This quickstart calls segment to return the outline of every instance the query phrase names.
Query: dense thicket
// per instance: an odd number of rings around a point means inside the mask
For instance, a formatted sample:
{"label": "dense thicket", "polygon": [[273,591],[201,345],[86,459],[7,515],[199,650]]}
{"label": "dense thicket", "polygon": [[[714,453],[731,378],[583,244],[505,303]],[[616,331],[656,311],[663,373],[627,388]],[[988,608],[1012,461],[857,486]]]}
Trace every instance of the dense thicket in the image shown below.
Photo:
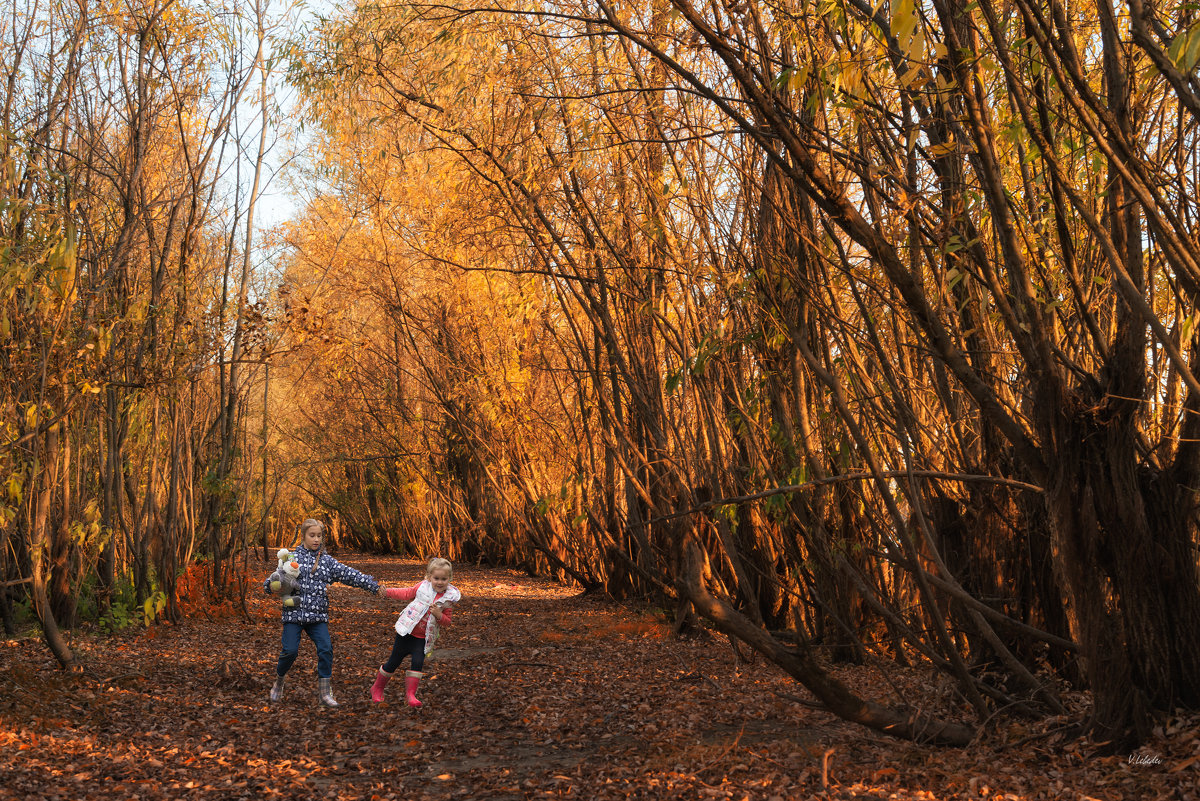
{"label": "dense thicket", "polygon": [[32,610],[59,662],[73,667],[75,659],[59,630],[85,618],[115,627],[178,614],[176,581],[196,556],[211,557],[210,585],[224,592],[237,545],[258,534],[262,492],[251,496],[246,475],[260,446],[244,429],[248,353],[243,346],[256,331],[250,279],[252,215],[262,157],[238,115],[259,106],[255,93],[264,78],[265,8],[231,10],[201,2],[33,3],[12,0],[0,17],[4,98],[0,127],[0,475],[5,483],[0,505],[0,605],[7,634],[16,631],[23,613]]}

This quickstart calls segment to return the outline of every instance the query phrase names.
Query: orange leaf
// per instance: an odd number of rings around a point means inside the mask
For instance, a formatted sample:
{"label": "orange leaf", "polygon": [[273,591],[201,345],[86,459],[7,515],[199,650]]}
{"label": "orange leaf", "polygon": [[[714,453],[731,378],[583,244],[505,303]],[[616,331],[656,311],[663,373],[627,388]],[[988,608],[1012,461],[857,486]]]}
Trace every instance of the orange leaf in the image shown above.
{"label": "orange leaf", "polygon": [[1178,772],[1183,770],[1194,764],[1198,761],[1200,761],[1200,755],[1195,755],[1171,767],[1169,772]]}

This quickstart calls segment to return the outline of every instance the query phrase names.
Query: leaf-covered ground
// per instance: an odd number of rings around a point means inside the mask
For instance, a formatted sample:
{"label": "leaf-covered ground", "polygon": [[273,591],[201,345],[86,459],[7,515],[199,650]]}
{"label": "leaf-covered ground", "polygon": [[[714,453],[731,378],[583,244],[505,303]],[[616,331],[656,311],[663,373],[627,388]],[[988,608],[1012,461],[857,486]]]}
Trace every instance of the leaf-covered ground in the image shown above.
{"label": "leaf-covered ground", "polygon": [[[280,633],[277,601],[251,594],[252,620],[194,614],[184,623],[110,637],[75,633],[70,643],[86,664],[81,675],[58,671],[40,639],[0,641],[0,798],[59,799],[308,798],[367,799],[787,799],[815,797],[901,799],[1194,799],[1200,797],[1200,719],[1170,721],[1134,759],[1092,756],[1088,743],[1055,733],[1055,721],[1030,725],[998,718],[971,748],[956,750],[930,748],[880,737],[804,704],[805,691],[762,660],[739,666],[729,642],[716,636],[674,639],[659,614],[580,596],[576,591],[510,571],[459,565],[453,579],[465,596],[421,687],[424,709],[407,709],[399,680],[388,687],[388,703],[374,706],[366,695],[376,667],[390,651],[392,622],[402,606],[338,584],[331,589],[337,711],[316,706],[315,651],[305,638],[282,705],[266,704]],[[842,678],[865,694],[937,706],[948,703],[945,687],[932,677],[881,664],[836,670]],[[393,586],[413,584],[423,573],[416,561],[343,553],[339,558]]]}

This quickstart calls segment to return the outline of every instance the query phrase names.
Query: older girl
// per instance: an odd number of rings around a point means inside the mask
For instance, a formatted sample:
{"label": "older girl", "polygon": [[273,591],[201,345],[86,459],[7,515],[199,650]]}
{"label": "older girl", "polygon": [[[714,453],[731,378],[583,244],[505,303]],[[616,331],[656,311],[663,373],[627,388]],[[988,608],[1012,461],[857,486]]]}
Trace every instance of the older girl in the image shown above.
{"label": "older girl", "polygon": [[[282,643],[275,682],[270,691],[270,701],[277,702],[282,699],[285,676],[297,657],[302,632],[307,634],[317,649],[318,701],[324,707],[338,707],[331,688],[332,645],[328,627],[327,585],[337,582],[378,594],[381,587],[374,578],[342,564],[326,553],[323,547],[324,524],[314,519],[306,519],[301,526],[301,544],[294,556],[299,568],[296,606],[283,608],[282,617],[283,626]],[[264,584],[264,591],[270,593],[269,579]]]}

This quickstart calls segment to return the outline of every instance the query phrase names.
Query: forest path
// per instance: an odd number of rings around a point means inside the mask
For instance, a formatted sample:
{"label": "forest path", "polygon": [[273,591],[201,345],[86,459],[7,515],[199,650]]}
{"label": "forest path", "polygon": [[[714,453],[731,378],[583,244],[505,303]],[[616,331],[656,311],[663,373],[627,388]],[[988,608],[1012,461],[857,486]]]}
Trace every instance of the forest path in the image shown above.
{"label": "forest path", "polygon": [[[793,799],[821,794],[826,753],[828,788],[822,797],[918,799],[965,798],[1189,798],[1181,788],[1194,785],[1195,764],[1172,772],[1200,743],[1180,736],[1163,741],[1161,764],[1131,765],[1120,759],[1086,759],[1081,744],[1046,737],[1006,752],[1000,739],[952,752],[882,738],[791,700],[805,693],[777,669],[759,662],[737,668],[729,643],[717,637],[673,639],[661,615],[582,596],[575,590],[508,570],[458,565],[453,580],[465,595],[438,652],[427,662],[420,711],[405,707],[402,682],[393,680],[384,704],[372,704],[367,691],[392,642],[392,624],[403,605],[336,584],[330,589],[336,711],[316,705],[315,650],[305,637],[281,704],[266,704],[280,637],[278,601],[251,592],[251,617],[200,618],[111,637],[75,633],[71,643],[86,664],[82,675],[56,671],[42,642],[28,637],[0,645],[0,798],[77,799],[283,798],[398,799]],[[396,558],[342,552],[337,558],[391,586],[409,586],[423,577],[422,563]],[[890,665],[887,678],[910,702],[933,701],[937,686]],[[877,698],[890,691],[877,668],[846,668],[841,677]],[[268,574],[274,565],[261,561],[250,574]]]}

